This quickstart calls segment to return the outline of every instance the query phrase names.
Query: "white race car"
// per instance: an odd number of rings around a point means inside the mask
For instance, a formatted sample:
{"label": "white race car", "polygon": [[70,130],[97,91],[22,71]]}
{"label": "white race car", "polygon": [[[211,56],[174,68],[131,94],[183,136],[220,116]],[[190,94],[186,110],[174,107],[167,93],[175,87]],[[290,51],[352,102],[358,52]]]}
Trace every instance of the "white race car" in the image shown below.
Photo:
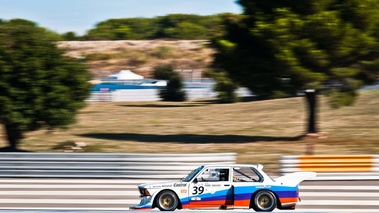
{"label": "white race car", "polygon": [[304,180],[311,179],[317,175],[313,172],[297,172],[273,179],[263,171],[263,165],[225,164],[227,165],[207,165],[201,166],[191,172],[184,178],[177,182],[171,182],[144,184],[138,186],[140,194],[141,200],[139,204],[129,208],[143,210],[157,208],[162,211],[173,211],[176,209],[208,209],[212,208],[221,209],[251,208],[257,211],[272,211],[276,208],[281,209],[294,209],[299,200],[298,184]]}

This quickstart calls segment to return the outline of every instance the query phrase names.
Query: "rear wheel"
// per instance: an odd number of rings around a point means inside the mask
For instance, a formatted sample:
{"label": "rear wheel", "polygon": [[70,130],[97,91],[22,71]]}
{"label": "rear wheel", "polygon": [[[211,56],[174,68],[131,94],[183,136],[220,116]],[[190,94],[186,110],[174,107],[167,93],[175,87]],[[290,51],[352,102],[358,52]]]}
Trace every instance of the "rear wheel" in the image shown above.
{"label": "rear wheel", "polygon": [[276,208],[277,204],[276,197],[273,193],[273,192],[265,190],[262,190],[255,194],[255,195],[252,200],[253,201],[253,205],[252,206],[255,211],[267,211],[271,212],[272,211]]}
{"label": "rear wheel", "polygon": [[179,202],[177,197],[175,193],[171,191],[167,190],[160,192],[157,196],[156,203],[158,208],[162,211],[174,211],[178,206]]}

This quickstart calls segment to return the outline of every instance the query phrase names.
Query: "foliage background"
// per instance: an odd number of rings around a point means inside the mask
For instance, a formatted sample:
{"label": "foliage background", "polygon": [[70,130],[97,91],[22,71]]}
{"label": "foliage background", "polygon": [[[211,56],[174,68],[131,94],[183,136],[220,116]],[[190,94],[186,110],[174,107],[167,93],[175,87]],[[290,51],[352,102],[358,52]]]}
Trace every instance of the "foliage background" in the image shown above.
{"label": "foliage background", "polygon": [[96,27],[90,30],[84,36],[76,36],[74,32],[68,32],[61,35],[64,40],[130,40],[153,39],[209,39],[218,34],[221,28],[222,19],[227,13],[223,14],[219,14],[206,16],[191,14],[171,14],[164,16],[160,16],[152,18],[131,18],[111,19],[103,21],[97,24]]}

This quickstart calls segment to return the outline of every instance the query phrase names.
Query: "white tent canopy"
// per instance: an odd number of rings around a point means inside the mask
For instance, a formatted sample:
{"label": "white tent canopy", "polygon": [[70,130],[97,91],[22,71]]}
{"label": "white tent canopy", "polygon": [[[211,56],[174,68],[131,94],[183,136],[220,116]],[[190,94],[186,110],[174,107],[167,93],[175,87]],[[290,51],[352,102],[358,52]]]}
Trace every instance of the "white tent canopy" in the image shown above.
{"label": "white tent canopy", "polygon": [[144,79],[144,77],[140,75],[136,74],[129,70],[122,70],[117,73],[109,76],[111,78],[112,78],[120,80],[131,80]]}

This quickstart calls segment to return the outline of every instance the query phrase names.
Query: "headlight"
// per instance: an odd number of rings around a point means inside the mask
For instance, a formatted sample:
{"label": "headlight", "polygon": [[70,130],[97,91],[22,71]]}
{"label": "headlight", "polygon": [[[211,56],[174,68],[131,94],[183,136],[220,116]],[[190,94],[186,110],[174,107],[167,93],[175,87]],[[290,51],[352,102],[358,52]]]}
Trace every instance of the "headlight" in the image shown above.
{"label": "headlight", "polygon": [[149,192],[146,188],[139,188],[140,193],[141,197],[146,196],[151,196]]}
{"label": "headlight", "polygon": [[151,196],[148,190],[147,189],[143,189],[143,195],[146,196]]}

